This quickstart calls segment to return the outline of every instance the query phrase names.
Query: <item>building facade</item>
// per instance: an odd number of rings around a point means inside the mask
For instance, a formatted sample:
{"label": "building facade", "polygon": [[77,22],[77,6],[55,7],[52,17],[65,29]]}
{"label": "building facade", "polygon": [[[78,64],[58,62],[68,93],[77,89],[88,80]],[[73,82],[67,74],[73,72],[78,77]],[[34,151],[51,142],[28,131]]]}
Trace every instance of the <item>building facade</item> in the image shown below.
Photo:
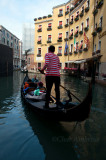
{"label": "building facade", "polygon": [[13,49],[13,69],[19,69],[20,68],[20,64],[19,49],[19,39],[14,35],[10,32],[4,27],[1,25],[0,26],[0,44],[6,45],[7,46]]}
{"label": "building facade", "polygon": [[104,44],[105,43],[106,35],[105,15],[106,1],[100,0],[71,0],[66,3],[53,7],[53,15],[50,15],[42,17],[36,18],[34,19],[35,23],[35,41],[34,60],[36,64],[37,68],[43,67],[45,54],[46,53],[48,52],[48,48],[51,44],[55,46],[55,53],[59,56],[61,64],[61,69],[67,69],[78,68],[80,65],[80,69],[84,70],[84,69],[88,70],[88,74],[91,76],[92,72],[100,77],[104,74],[106,74],[105,66],[106,64],[106,56],[105,52],[106,48]]}

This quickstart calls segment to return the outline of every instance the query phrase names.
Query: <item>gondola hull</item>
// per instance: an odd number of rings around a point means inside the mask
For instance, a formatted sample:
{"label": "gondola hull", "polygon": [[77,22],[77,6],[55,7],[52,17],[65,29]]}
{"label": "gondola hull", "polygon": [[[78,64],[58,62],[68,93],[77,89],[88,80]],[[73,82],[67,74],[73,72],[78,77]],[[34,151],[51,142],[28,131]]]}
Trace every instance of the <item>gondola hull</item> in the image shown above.
{"label": "gondola hull", "polygon": [[23,90],[24,84],[26,80],[27,82],[28,78],[29,77],[25,77],[21,88],[21,94],[24,101],[36,114],[38,116],[44,117],[46,119],[56,121],[82,121],[88,118],[89,116],[91,106],[92,102],[92,90],[91,85],[89,85],[89,89],[87,94],[85,98],[82,102],[78,104],[79,103],[75,103],[71,102],[66,105],[67,104],[63,105],[62,105],[60,109],[52,108],[47,109],[43,107],[45,103],[45,101],[44,100],[38,101],[34,101],[30,99],[26,98],[26,97]]}

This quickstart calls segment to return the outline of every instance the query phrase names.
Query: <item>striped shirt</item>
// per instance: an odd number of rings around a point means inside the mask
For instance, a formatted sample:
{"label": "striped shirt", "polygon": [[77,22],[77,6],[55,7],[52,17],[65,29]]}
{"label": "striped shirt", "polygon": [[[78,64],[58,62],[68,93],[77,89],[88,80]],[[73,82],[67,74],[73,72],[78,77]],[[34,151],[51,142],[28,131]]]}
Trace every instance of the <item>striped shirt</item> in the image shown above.
{"label": "striped shirt", "polygon": [[60,67],[60,61],[58,56],[53,53],[46,53],[45,58],[45,64],[42,70],[45,70],[46,68],[46,76],[60,76],[60,71],[59,73]]}

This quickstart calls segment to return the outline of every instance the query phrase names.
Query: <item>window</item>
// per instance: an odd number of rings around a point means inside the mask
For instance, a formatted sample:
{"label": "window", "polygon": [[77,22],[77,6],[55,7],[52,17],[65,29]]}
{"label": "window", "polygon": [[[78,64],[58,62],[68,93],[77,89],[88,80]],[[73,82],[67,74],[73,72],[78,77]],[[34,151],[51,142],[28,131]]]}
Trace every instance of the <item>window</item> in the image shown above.
{"label": "window", "polygon": [[60,63],[60,70],[62,67],[62,63]]}
{"label": "window", "polygon": [[62,26],[62,21],[59,21],[59,26]]}
{"label": "window", "polygon": [[66,19],[66,24],[69,24],[69,19]]}
{"label": "window", "polygon": [[90,0],[87,0],[87,7],[90,7]]}
{"label": "window", "polygon": [[95,25],[95,29],[97,29],[97,22]]}
{"label": "window", "polygon": [[41,55],[41,48],[38,48],[38,54]]}
{"label": "window", "polygon": [[83,29],[84,23],[81,23],[81,31],[83,31]]}
{"label": "window", "polygon": [[66,9],[66,11],[69,11],[69,6],[67,6]]}
{"label": "window", "polygon": [[100,27],[102,27],[103,19],[103,17],[101,17],[100,20]]}
{"label": "window", "polygon": [[79,26],[77,26],[76,29],[75,34],[78,34]]}
{"label": "window", "polygon": [[7,38],[9,38],[9,33],[7,33]]}
{"label": "window", "polygon": [[59,46],[58,49],[58,53],[61,53],[62,55],[62,46]]}
{"label": "window", "polygon": [[48,41],[51,41],[51,35],[48,35]]}
{"label": "window", "polygon": [[48,23],[48,28],[52,28],[52,23]]}
{"label": "window", "polygon": [[70,49],[71,54],[73,51],[73,44],[71,44]]}
{"label": "window", "polygon": [[70,37],[69,36],[69,33],[67,31],[66,33],[66,38]]}
{"label": "window", "polygon": [[9,41],[7,39],[7,44],[9,47]]}
{"label": "window", "polygon": [[76,42],[76,50],[78,53],[78,42]]}
{"label": "window", "polygon": [[72,14],[71,19],[72,22],[74,17],[74,16]]}
{"label": "window", "polygon": [[101,41],[99,41],[98,46],[98,50],[101,50]]}
{"label": "window", "polygon": [[81,51],[83,48],[83,40],[81,40],[79,48]]}
{"label": "window", "polygon": [[39,25],[38,27],[38,31],[39,29],[41,32],[42,28],[42,25]]}
{"label": "window", "polygon": [[86,27],[89,27],[89,18],[87,18],[86,21]]}
{"label": "window", "polygon": [[82,8],[82,12],[84,13],[84,5]]}
{"label": "window", "polygon": [[63,14],[63,9],[60,9],[59,12],[59,14]]}
{"label": "window", "polygon": [[59,37],[57,38],[62,39],[62,33],[59,33]]}
{"label": "window", "polygon": [[76,16],[76,17],[79,16],[79,11],[77,11]]}
{"label": "window", "polygon": [[96,52],[96,43],[94,47],[94,52]]}
{"label": "window", "polygon": [[73,29],[71,29],[70,36],[73,36]]}
{"label": "window", "polygon": [[38,42],[42,41],[41,40],[41,36],[38,36]]}

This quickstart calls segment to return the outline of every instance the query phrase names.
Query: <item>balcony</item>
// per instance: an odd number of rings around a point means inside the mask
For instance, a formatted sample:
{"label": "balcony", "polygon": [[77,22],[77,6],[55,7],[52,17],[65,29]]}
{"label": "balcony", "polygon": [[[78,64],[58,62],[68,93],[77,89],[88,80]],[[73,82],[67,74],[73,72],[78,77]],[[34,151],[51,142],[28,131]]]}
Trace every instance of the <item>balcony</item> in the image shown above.
{"label": "balcony", "polygon": [[94,9],[93,13],[94,17],[98,12],[98,9],[96,9],[98,8]]}
{"label": "balcony", "polygon": [[86,7],[85,10],[86,14],[89,10],[89,7]]}
{"label": "balcony", "polygon": [[41,41],[38,41],[37,44],[41,44]]}
{"label": "balcony", "polygon": [[69,53],[64,53],[65,56],[69,55],[67,54]]}
{"label": "balcony", "polygon": [[48,40],[47,43],[52,43],[51,40]]}
{"label": "balcony", "polygon": [[96,54],[100,54],[101,50],[97,49],[99,50],[96,50]]}
{"label": "balcony", "polygon": [[88,26],[84,28],[84,29],[86,33],[89,29],[89,28]]}
{"label": "balcony", "polygon": [[76,16],[74,20],[77,21],[79,20],[79,16]]}
{"label": "balcony", "polygon": [[47,28],[47,31],[51,31],[53,29],[51,28]]}
{"label": "balcony", "polygon": [[62,56],[62,53],[58,53],[57,56]]}
{"label": "balcony", "polygon": [[64,41],[68,41],[68,38],[65,38]]}
{"label": "balcony", "polygon": [[103,4],[103,0],[100,0],[97,5],[97,9],[100,9],[101,8]]}
{"label": "balcony", "polygon": [[41,20],[42,18],[43,17],[39,17],[38,20]]}
{"label": "balcony", "polygon": [[58,39],[57,42],[62,42],[62,39]]}
{"label": "balcony", "polygon": [[62,14],[58,14],[58,17],[62,17],[64,15]]}
{"label": "balcony", "polygon": [[37,32],[42,32],[42,29],[38,29]]}
{"label": "balcony", "polygon": [[72,38],[73,40],[73,35],[69,36],[70,41]]}
{"label": "balcony", "polygon": [[58,26],[58,29],[62,29],[64,27],[62,26]]}
{"label": "balcony", "polygon": [[83,49],[81,49],[80,48],[79,53],[82,53],[83,51]]}
{"label": "balcony", "polygon": [[85,16],[84,15],[84,11],[81,11],[80,16],[81,17]]}
{"label": "balcony", "polygon": [[83,34],[83,30],[79,31],[79,34],[82,35]]}
{"label": "balcony", "polygon": [[87,50],[88,52],[88,48],[86,47],[82,50],[86,52]]}
{"label": "balcony", "polygon": [[95,37],[97,34],[97,32],[95,31],[92,32],[93,37]]}
{"label": "balcony", "polygon": [[72,52],[69,52],[69,55],[72,55]]}
{"label": "balcony", "polygon": [[70,25],[73,24],[73,20],[72,19],[69,23]]}
{"label": "balcony", "polygon": [[66,11],[65,14],[66,15],[70,12],[68,11]]}
{"label": "balcony", "polygon": [[78,37],[78,33],[79,32],[75,33],[74,37]]}
{"label": "balcony", "polygon": [[77,49],[75,52],[74,50],[74,54],[77,54],[78,53]]}
{"label": "balcony", "polygon": [[65,24],[65,27],[68,27],[69,25],[70,24]]}
{"label": "balcony", "polygon": [[41,54],[37,54],[37,57],[41,57]]}
{"label": "balcony", "polygon": [[74,10],[73,9],[76,7],[71,7],[70,10],[70,12]]}
{"label": "balcony", "polygon": [[96,30],[98,33],[102,31],[102,27],[97,27],[97,30]]}

